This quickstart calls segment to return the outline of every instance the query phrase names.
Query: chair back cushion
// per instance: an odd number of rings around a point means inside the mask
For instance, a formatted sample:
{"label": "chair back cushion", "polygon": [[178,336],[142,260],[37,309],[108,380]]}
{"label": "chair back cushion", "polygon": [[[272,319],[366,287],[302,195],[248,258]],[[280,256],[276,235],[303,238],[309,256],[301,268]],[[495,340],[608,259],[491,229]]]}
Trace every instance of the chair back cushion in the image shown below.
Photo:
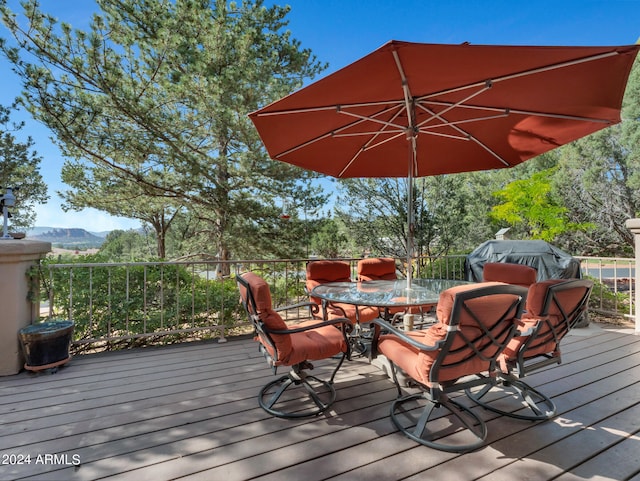
{"label": "chair back cushion", "polygon": [[[309,293],[318,285],[330,282],[350,282],[351,269],[349,263],[342,261],[337,261],[321,260],[309,262],[306,269],[306,288]],[[322,304],[320,299],[311,297],[312,301],[318,304]]]}
{"label": "chair back cushion", "polygon": [[[273,309],[271,296],[269,286],[263,278],[251,272],[246,272],[241,277],[247,282],[257,310],[256,314],[259,320],[252,318],[257,334],[257,338],[265,347],[274,360],[283,359],[288,356],[292,348],[291,338],[289,334],[270,334],[269,331],[280,330],[286,330],[288,327],[279,314]],[[241,297],[246,307],[249,296],[243,285],[239,284]]]}
{"label": "chair back cushion", "polygon": [[549,289],[562,284],[569,286],[570,280],[562,279],[551,279],[536,283],[530,286],[526,306],[526,317],[537,317],[545,315],[550,315],[555,316],[562,315],[562,310],[566,313],[572,312],[582,300],[585,294],[586,286],[579,283],[575,287],[560,289],[552,289],[555,293],[555,297],[556,301],[550,296]]}
{"label": "chair back cushion", "polygon": [[522,317],[520,329],[537,328],[533,335],[516,337],[510,341],[503,354],[508,360],[516,359],[520,350],[525,349],[521,354],[523,358],[530,358],[543,354],[559,355],[559,343],[578,320],[587,306],[588,299],[592,285],[591,281],[559,279],[551,279],[532,284],[529,289],[526,306],[526,312]]}
{"label": "chair back cushion", "polygon": [[535,268],[521,264],[507,263],[485,263],[483,267],[483,280],[486,282],[500,282],[527,287],[536,282],[537,278],[537,272]]}
{"label": "chair back cushion", "polygon": [[384,280],[393,280],[397,279],[395,260],[391,258],[366,258],[360,260],[357,265],[358,281]]}

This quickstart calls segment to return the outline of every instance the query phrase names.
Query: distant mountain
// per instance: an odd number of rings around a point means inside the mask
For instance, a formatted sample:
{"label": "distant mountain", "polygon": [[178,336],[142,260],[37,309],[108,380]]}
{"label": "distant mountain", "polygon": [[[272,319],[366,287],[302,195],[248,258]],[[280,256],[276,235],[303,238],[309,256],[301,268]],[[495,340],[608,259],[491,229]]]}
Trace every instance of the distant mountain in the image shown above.
{"label": "distant mountain", "polygon": [[96,248],[101,246],[104,242],[107,233],[92,233],[80,228],[62,228],[40,227],[35,227],[27,233],[27,238],[39,240],[46,242],[50,242],[54,247],[69,248],[73,249],[80,248]]}

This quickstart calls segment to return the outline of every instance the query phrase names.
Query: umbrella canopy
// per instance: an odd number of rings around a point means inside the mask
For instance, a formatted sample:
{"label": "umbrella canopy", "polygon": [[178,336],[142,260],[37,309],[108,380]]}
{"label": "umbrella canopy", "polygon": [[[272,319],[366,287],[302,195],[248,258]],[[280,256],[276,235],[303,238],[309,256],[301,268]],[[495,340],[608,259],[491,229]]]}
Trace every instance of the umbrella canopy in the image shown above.
{"label": "umbrella canopy", "polygon": [[[602,47],[494,46],[427,44],[391,41],[363,58],[292,94],[250,114],[271,158],[336,177],[408,177],[410,185],[412,177],[511,167],[547,151],[619,122],[622,99],[631,68],[640,46]],[[408,258],[413,255],[408,241]]]}

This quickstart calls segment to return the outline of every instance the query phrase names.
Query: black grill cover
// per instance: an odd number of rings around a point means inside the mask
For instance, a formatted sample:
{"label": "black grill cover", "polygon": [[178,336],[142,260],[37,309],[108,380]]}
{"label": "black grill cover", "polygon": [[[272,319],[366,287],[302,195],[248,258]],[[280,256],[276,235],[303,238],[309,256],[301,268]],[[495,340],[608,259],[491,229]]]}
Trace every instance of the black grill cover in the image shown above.
{"label": "black grill cover", "polygon": [[489,240],[482,244],[466,257],[465,264],[465,272],[466,280],[478,282],[482,281],[482,272],[485,262],[498,262],[522,264],[534,267],[537,271],[537,280],[581,278],[580,264],[578,260],[550,244],[540,240]]}

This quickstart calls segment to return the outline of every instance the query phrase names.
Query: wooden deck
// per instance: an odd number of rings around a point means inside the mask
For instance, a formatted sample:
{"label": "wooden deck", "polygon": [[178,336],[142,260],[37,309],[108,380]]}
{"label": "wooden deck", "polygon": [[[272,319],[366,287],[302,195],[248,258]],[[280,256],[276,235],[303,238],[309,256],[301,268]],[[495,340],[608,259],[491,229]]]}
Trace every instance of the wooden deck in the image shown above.
{"label": "wooden deck", "polygon": [[23,373],[0,380],[0,479],[75,480],[109,479],[142,481],[178,479],[224,481],[258,479],[262,481],[343,479],[384,481],[404,479],[480,480],[640,480],[640,338],[630,331],[610,330],[593,323],[589,328],[575,330],[564,342],[564,364],[527,377],[529,382],[554,398],[560,414],[552,421],[535,423],[507,418],[482,410],[489,427],[489,444],[476,452],[460,455],[441,452],[415,444],[396,431],[389,418],[389,404],[395,395],[395,387],[379,370],[362,359],[345,364],[336,379],[338,399],[331,412],[321,417],[294,421],[271,418],[258,407],[255,394],[272,376],[252,339],[232,340],[224,344],[188,344],[82,356],[74,359],[57,373]]}

